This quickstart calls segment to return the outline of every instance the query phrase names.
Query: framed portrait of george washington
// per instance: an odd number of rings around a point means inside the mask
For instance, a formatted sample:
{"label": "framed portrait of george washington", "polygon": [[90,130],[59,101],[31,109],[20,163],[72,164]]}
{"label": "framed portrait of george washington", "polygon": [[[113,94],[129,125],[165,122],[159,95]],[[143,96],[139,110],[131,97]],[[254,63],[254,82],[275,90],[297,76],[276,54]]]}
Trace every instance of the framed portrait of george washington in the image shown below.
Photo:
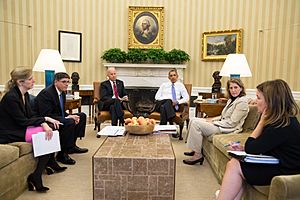
{"label": "framed portrait of george washington", "polygon": [[145,7],[129,6],[129,11],[128,18],[129,16],[128,34],[129,38],[128,39],[128,48],[140,48],[144,49],[155,48],[163,48],[163,36],[164,28],[163,24],[164,18],[164,7]]}
{"label": "framed portrait of george washington", "polygon": [[225,60],[228,54],[241,53],[242,47],[242,34],[243,30],[241,29],[236,29],[234,30],[215,31],[209,32],[203,32],[202,37],[202,60],[205,61],[217,61],[215,60],[223,61]]}

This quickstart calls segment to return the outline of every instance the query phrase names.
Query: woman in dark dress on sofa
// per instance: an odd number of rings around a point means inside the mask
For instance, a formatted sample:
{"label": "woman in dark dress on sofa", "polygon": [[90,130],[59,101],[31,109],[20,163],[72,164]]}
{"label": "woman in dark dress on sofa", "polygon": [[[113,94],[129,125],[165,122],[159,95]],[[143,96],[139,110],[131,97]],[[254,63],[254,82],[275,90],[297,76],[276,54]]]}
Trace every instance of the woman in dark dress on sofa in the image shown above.
{"label": "woman in dark dress on sofa", "polygon": [[[34,117],[29,102],[29,97],[28,90],[32,89],[34,84],[34,80],[32,76],[32,69],[16,68],[11,73],[11,78],[6,85],[6,89],[0,103],[0,144],[5,144],[13,142],[20,142],[24,141],[31,142],[31,135],[41,131],[46,132],[46,140],[51,140],[53,132],[49,125],[53,126],[53,128],[58,129],[60,124],[60,122],[49,117]],[[66,169],[65,167],[60,167],[53,158],[49,160],[50,154],[38,156],[38,162],[35,171],[27,178],[29,190],[35,190],[39,192],[45,192],[50,189],[42,185],[42,171],[45,170],[46,165],[49,165],[58,171],[62,171]]]}
{"label": "woman in dark dress on sofa", "polygon": [[257,164],[241,162],[234,158],[229,161],[227,165],[220,192],[217,199],[240,199],[243,193],[243,183],[245,182],[252,185],[269,185],[273,177],[279,175],[285,175],[300,174],[300,125],[296,117],[299,112],[299,108],[296,103],[292,95],[291,90],[285,81],[279,79],[277,80],[267,81],[257,86],[257,106],[258,110],[262,115],[258,125],[247,140],[244,148],[246,153],[271,155],[279,159],[280,163],[278,165],[268,164]]}

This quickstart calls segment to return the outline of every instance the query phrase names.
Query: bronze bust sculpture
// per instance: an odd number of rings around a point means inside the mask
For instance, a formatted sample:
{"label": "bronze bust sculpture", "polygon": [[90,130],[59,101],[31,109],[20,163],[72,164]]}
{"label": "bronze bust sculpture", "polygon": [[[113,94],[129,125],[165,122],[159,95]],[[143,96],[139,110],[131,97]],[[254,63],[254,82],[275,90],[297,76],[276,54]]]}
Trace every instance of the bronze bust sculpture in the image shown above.
{"label": "bronze bust sculpture", "polygon": [[79,87],[78,82],[80,78],[78,73],[77,72],[73,72],[71,76],[72,82],[72,91],[74,91],[79,90]]}
{"label": "bronze bust sculpture", "polygon": [[220,78],[221,80],[222,76],[219,76],[220,72],[221,71],[215,71],[212,76],[214,78],[214,82],[212,86],[212,93],[220,93],[221,91],[221,83]]}

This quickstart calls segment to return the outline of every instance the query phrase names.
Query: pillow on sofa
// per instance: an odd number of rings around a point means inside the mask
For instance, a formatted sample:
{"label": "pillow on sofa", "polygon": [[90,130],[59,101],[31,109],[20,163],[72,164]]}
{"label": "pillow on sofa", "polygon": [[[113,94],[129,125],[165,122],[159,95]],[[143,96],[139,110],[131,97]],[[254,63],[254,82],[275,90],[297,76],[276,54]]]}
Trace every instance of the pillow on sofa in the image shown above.
{"label": "pillow on sofa", "polygon": [[33,152],[33,148],[31,143],[23,142],[14,142],[9,144],[11,145],[19,148],[19,154],[20,158],[22,156]]}
{"label": "pillow on sofa", "polygon": [[0,152],[1,150],[0,159],[0,169],[11,163],[19,158],[19,149],[16,147],[10,145],[4,144],[0,144]]}
{"label": "pillow on sofa", "polygon": [[257,108],[255,105],[249,105],[249,110],[247,118],[245,120],[243,127],[243,132],[246,132],[254,130],[260,118],[260,114],[258,113]]}

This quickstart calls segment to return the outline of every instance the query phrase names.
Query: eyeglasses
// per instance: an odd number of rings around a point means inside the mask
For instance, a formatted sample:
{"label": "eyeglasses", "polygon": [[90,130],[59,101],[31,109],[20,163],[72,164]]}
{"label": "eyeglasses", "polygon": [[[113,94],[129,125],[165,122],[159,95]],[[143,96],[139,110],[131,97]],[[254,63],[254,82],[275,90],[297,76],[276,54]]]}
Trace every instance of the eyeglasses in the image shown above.
{"label": "eyeglasses", "polygon": [[70,82],[71,81],[64,80],[59,82],[62,82],[63,84],[67,84],[65,83],[69,84]]}

